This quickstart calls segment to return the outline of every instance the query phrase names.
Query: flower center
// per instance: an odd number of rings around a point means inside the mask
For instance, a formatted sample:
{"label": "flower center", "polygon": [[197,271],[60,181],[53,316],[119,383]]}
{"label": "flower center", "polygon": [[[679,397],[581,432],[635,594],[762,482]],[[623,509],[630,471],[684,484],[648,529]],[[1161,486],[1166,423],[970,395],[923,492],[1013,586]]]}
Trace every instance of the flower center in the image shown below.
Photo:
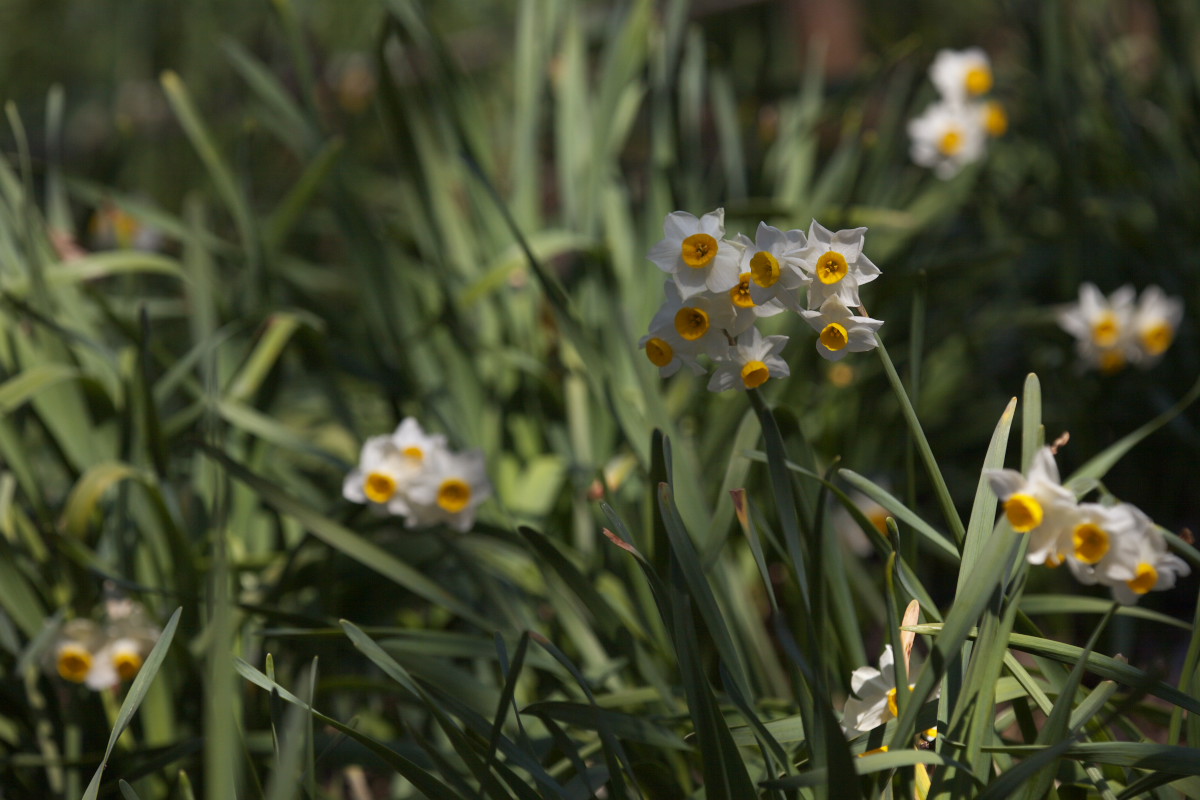
{"label": "flower center", "polygon": [[674,357],[673,347],[667,342],[660,338],[654,337],[647,341],[645,347],[646,354],[649,360],[655,365],[659,367],[664,367],[670,364]]}
{"label": "flower center", "polygon": [[1110,546],[1108,533],[1103,529],[1094,523],[1086,522],[1075,526],[1073,533],[1073,541],[1076,558],[1084,564],[1094,564],[1101,560],[1108,551]]}
{"label": "flower center", "polygon": [[85,648],[76,644],[67,644],[60,649],[57,658],[57,669],[60,676],[69,681],[80,683],[85,680],[92,664],[92,656]]}
{"label": "flower center", "polygon": [[122,681],[128,681],[136,676],[142,665],[142,659],[136,652],[127,651],[114,654],[113,663],[114,667],[118,675]]}
{"label": "flower center", "polygon": [[748,272],[741,274],[739,283],[734,288],[730,290],[730,297],[735,305],[742,308],[751,308],[756,305],[751,295],[749,286],[750,284],[752,273]]}
{"label": "flower center", "polygon": [[841,281],[848,273],[848,266],[845,256],[836,251],[827,251],[817,262],[816,274],[821,282],[828,285]]}
{"label": "flower center", "polygon": [[[887,691],[887,706],[889,711],[893,717],[899,716],[898,707],[896,699],[897,689],[893,687]],[[909,684],[909,691],[912,692],[915,687],[915,684]]]}
{"label": "flower center", "polygon": [[438,490],[436,502],[444,511],[452,514],[460,512],[469,504],[471,497],[471,487],[463,480],[456,478],[450,478],[443,481]]}
{"label": "flower center", "polygon": [[1113,348],[1102,352],[1099,356],[1099,366],[1102,372],[1106,374],[1112,374],[1119,371],[1125,366],[1126,360],[1124,354],[1118,349]]}
{"label": "flower center", "polygon": [[769,288],[779,280],[781,272],[778,260],[772,253],[765,251],[759,251],[753,257],[750,262],[751,273],[756,284],[764,288]]}
{"label": "flower center", "polygon": [[682,243],[681,253],[684,263],[693,268],[701,268],[707,266],[717,254],[718,248],[718,241],[712,236],[705,233],[696,233],[685,238]]}
{"label": "flower center", "polygon": [[1044,562],[1044,566],[1051,568],[1056,568],[1062,565],[1064,558],[1063,553],[1053,553],[1048,554]]}
{"label": "flower center", "polygon": [[956,129],[947,130],[941,137],[938,146],[940,152],[945,156],[954,156],[962,149],[964,137],[960,131]]}
{"label": "flower center", "polygon": [[1044,514],[1042,507],[1038,500],[1027,494],[1017,493],[1010,496],[1004,503],[1005,514],[1014,531],[1021,533],[1027,532],[1041,524]]}
{"label": "flower center", "polygon": [[1151,356],[1158,356],[1167,350],[1172,343],[1174,331],[1171,325],[1166,322],[1160,322],[1142,331],[1140,336],[1143,346]]}
{"label": "flower center", "polygon": [[764,362],[757,360],[753,360],[744,365],[741,372],[743,382],[748,389],[755,388],[766,382],[770,376],[770,371],[768,367]]}
{"label": "flower center", "polygon": [[989,135],[993,137],[998,137],[1002,136],[1007,132],[1008,126],[1008,116],[1002,104],[996,101],[990,101],[985,105],[984,125]]}
{"label": "flower center", "polygon": [[830,323],[822,329],[819,337],[821,344],[831,351],[838,351],[844,348],[848,343],[848,333],[845,327],[838,323]]}
{"label": "flower center", "polygon": [[370,472],[364,480],[364,493],[370,501],[381,504],[388,502],[396,492],[397,485],[395,479],[389,475],[379,472]]}
{"label": "flower center", "polygon": [[1102,313],[1093,325],[1092,332],[1093,343],[1097,346],[1103,348],[1111,347],[1116,344],[1119,334],[1119,326],[1115,314],[1109,310]]}
{"label": "flower center", "polygon": [[415,446],[408,446],[402,450],[402,454],[406,457],[421,463],[424,459],[424,452],[422,448],[414,445]]}
{"label": "flower center", "polygon": [[694,341],[702,337],[709,330],[709,315],[703,310],[696,307],[683,307],[676,313],[674,321],[677,332],[686,340]]}
{"label": "flower center", "polygon": [[1153,589],[1158,580],[1157,572],[1154,566],[1145,562],[1140,562],[1135,572],[1135,577],[1126,582],[1130,589],[1137,594],[1144,594]]}
{"label": "flower center", "polygon": [[970,68],[966,74],[965,81],[966,87],[968,92],[973,95],[981,95],[986,93],[992,88],[993,80],[991,72],[987,67],[979,66]]}

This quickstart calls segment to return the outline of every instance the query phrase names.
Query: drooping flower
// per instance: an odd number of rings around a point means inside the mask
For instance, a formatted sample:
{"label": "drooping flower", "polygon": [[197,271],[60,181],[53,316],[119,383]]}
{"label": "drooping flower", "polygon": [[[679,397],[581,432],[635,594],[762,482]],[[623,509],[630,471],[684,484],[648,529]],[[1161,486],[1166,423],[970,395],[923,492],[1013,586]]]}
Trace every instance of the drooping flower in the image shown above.
{"label": "drooping flower", "polygon": [[787,343],[788,337],[780,335],[763,337],[757,329],[752,327],[738,337],[736,345],[728,348],[724,356],[717,359],[717,367],[708,384],[709,391],[742,390],[757,388],[771,378],[787,377],[790,373],[789,367],[779,354]]}
{"label": "drooping flower", "polygon": [[953,177],[966,165],[977,161],[984,155],[990,122],[999,127],[998,117],[993,119],[982,105],[942,101],[931,104],[921,115],[910,120],[907,129],[911,141],[910,156],[917,165],[933,169],[938,178],[945,180]]}
{"label": "drooping flower", "polygon": [[866,227],[832,232],[813,220],[810,227],[805,248],[798,253],[800,267],[812,277],[808,287],[808,309],[820,308],[827,298],[837,296],[845,306],[861,306],[858,287],[876,279],[881,271],[863,253]]}
{"label": "drooping flower", "polygon": [[1121,286],[1107,299],[1093,283],[1085,283],[1080,286],[1078,301],[1060,310],[1057,316],[1059,326],[1076,338],[1077,352],[1084,363],[1094,366],[1106,373],[1117,372],[1130,361],[1129,338],[1133,316],[1135,292],[1132,286]]}
{"label": "drooping flower", "polygon": [[974,47],[961,50],[943,49],[938,52],[930,67],[929,73],[930,79],[938,90],[944,100],[964,104],[968,101],[977,99],[991,91],[993,84],[993,77],[989,58],[981,48]]}
{"label": "drooping flower", "polygon": [[428,526],[443,523],[460,532],[465,532],[473,526],[478,506],[492,494],[492,488],[487,476],[484,457],[481,451],[455,453],[445,449],[432,452],[417,475],[413,477],[407,489],[406,498],[408,507],[406,525],[411,528]]}
{"label": "drooping flower", "polygon": [[664,223],[664,238],[650,249],[647,257],[665,272],[671,275],[683,298],[689,298],[706,290],[713,293],[728,292],[738,284],[740,273],[738,267],[741,255],[740,247],[734,242],[724,239],[724,209],[720,208],[698,218],[688,212],[678,211],[668,214]]}
{"label": "drooping flower", "polygon": [[1069,523],[1073,520],[1076,506],[1074,494],[1062,486],[1051,447],[1043,447],[1034,456],[1026,476],[1013,469],[992,469],[984,472],[991,487],[1003,504],[1004,513],[1013,530],[1019,533],[1030,533],[1030,539],[1027,550],[1027,561],[1032,564],[1042,564],[1050,557],[1066,552],[1069,546],[1065,539],[1069,534]]}
{"label": "drooping flower", "polygon": [[1183,315],[1183,304],[1180,299],[1168,296],[1159,286],[1152,285],[1142,291],[1129,323],[1130,333],[1133,340],[1132,358],[1140,367],[1148,367],[1156,363],[1170,346]]}
{"label": "drooping flower", "polygon": [[829,361],[839,361],[851,352],[863,352],[874,348],[877,343],[874,333],[882,326],[883,321],[853,314],[838,296],[834,295],[826,299],[818,311],[806,310],[800,312],[803,317],[819,334],[816,346],[819,353]]}

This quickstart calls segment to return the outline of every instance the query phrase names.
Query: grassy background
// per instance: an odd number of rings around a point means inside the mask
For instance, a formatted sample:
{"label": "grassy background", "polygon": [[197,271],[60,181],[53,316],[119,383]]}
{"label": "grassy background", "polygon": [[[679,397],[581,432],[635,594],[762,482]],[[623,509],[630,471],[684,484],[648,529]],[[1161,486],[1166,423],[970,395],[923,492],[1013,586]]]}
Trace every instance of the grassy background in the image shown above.
{"label": "grassy background", "polygon": [[[928,2],[901,16],[891,4],[862,2],[849,30],[821,45],[805,39],[830,19],[791,5],[492,3],[354,2],[350,4],[5,3],[9,153],[0,181],[0,409],[0,675],[0,784],[11,797],[81,797],[107,746],[113,753],[96,791],[124,797],[343,796],[363,763],[379,797],[585,797],[605,782],[610,797],[847,796],[913,792],[905,759],[928,758],[944,794],[975,797],[997,768],[1031,797],[1045,795],[1052,777],[1114,796],[1139,794],[1137,761],[1165,780],[1195,781],[1194,751],[1150,746],[1196,744],[1191,629],[1124,612],[1103,629],[1088,678],[1067,672],[1107,604],[1060,573],[1005,569],[1010,539],[991,535],[995,499],[976,490],[983,463],[1002,464],[1008,427],[1016,418],[1025,462],[1038,437],[1072,433],[1060,462],[1068,475],[1185,396],[1199,372],[1194,322],[1186,319],[1162,365],[1107,377],[1079,372],[1052,307],[1074,299],[1079,283],[1160,285],[1196,309],[1198,244],[1196,13],[1188,3],[1007,3],[986,9]],[[802,320],[775,318],[794,377],[764,391],[765,406],[705,392],[699,378],[660,380],[635,345],[659,301],[662,274],[643,258],[668,212],[726,207],[730,230],[752,231],[760,219],[786,227],[869,225],[867,253],[885,272],[863,292],[908,392],[895,393],[885,360],[866,353],[835,374],[814,352]],[[339,487],[362,442],[408,416],[486,454],[497,494],[470,535],[408,530],[342,501]],[[92,694],[46,676],[40,664],[60,619],[93,614],[107,578],[179,626],[124,738],[110,740],[122,697]],[[917,694],[947,674],[937,715],[950,742],[924,757],[906,751],[919,703],[888,728],[894,752],[853,763],[834,720],[853,668],[874,662],[911,595],[924,600],[925,621],[947,623]],[[988,48],[1013,125],[984,162],[943,184],[908,162],[904,123],[933,96],[924,71],[939,46]],[[1113,466],[1105,485],[1173,531],[1195,526],[1196,411],[1176,416]],[[842,467],[884,484],[915,513],[898,524],[898,557],[847,558],[826,521],[830,490],[783,464],[783,451],[803,469],[833,478]],[[98,249],[88,222],[105,198],[166,237],[161,253]],[[336,66],[354,52],[376,84],[365,104],[339,90]],[[1191,621],[1196,578],[1142,605]],[[940,494],[906,428],[909,397],[947,489]],[[1068,730],[1106,750],[1029,757],[1022,745],[1070,744]],[[97,252],[65,262],[50,244],[66,233]],[[751,517],[741,525],[727,490],[747,487]],[[965,527],[968,544],[941,552],[920,524],[953,543]],[[1143,673],[1095,659],[1121,652]],[[327,718],[289,713],[308,701]],[[987,647],[962,645],[977,626]],[[639,553],[613,546],[604,527]]]}

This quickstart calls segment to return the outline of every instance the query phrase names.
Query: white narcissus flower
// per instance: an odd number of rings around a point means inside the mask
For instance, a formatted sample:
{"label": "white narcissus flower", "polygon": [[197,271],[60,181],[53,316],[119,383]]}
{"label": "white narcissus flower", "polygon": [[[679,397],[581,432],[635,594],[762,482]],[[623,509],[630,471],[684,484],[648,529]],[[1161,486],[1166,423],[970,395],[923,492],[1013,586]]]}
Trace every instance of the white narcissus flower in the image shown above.
{"label": "white narcissus flower", "polygon": [[749,328],[738,337],[736,345],[728,349],[725,355],[717,360],[717,367],[708,384],[709,391],[742,390],[757,388],[771,378],[787,377],[790,373],[789,366],[779,355],[789,339],[783,335],[763,337],[756,328]]}
{"label": "white narcissus flower", "polygon": [[746,236],[740,239],[744,247],[740,268],[743,282],[747,282],[747,287],[754,302],[760,306],[769,306],[773,301],[797,312],[803,307],[800,296],[812,279],[800,268],[798,255],[807,245],[807,238],[804,232],[799,230],[782,231],[760,221],[753,243]]}
{"label": "white narcissus flower", "polygon": [[[776,280],[770,290],[763,289],[755,282],[761,280],[769,282],[774,278],[782,278],[779,269],[782,264],[771,251],[757,249],[756,243],[741,233],[734,237],[741,251],[739,283],[727,293],[734,316],[727,333],[735,338],[753,325],[759,318],[777,315],[785,310],[784,295],[775,296],[783,287],[784,280]],[[775,229],[769,228],[779,234],[778,248],[782,250],[786,242],[783,234]],[[765,225],[760,224],[759,233],[763,232]]]}
{"label": "white narcissus flower", "polygon": [[1136,604],[1141,596],[1153,590],[1166,590],[1174,587],[1177,577],[1190,574],[1190,566],[1179,557],[1167,552],[1166,539],[1147,517],[1132,538],[1133,546],[1123,549],[1119,555],[1122,566],[1132,573],[1132,577],[1124,580],[1114,575],[1114,579],[1100,581],[1108,585],[1115,600],[1126,605]]}
{"label": "white narcissus flower", "polygon": [[969,100],[977,99],[991,91],[993,80],[989,57],[981,48],[975,47],[959,51],[944,48],[938,52],[930,67],[929,76],[944,100],[949,102],[964,103]]}
{"label": "white narcissus flower", "polygon": [[[1108,585],[1132,579],[1135,575],[1134,568],[1138,545],[1143,530],[1154,527],[1152,521],[1133,505],[1125,503],[1109,506],[1092,503],[1082,503],[1077,506],[1064,541],[1068,548],[1058,561],[1065,560],[1070,570],[1077,580],[1088,585],[1100,583]],[[1049,557],[1046,564],[1057,566]]]}
{"label": "white narcissus flower", "polygon": [[405,417],[392,435],[392,440],[396,448],[400,450],[402,455],[419,465],[431,453],[437,450],[443,450],[447,448],[447,441],[445,436],[441,434],[429,434],[424,431],[418,421],[411,417]]}
{"label": "white narcissus flower", "polygon": [[837,296],[845,306],[861,306],[857,287],[878,278],[880,271],[863,253],[866,228],[862,227],[832,232],[813,220],[810,226],[806,246],[797,255],[802,269],[812,277],[808,289],[808,308],[820,308],[827,298]]}
{"label": "white narcissus flower", "polygon": [[727,292],[739,283],[740,248],[736,243],[724,239],[724,208],[703,215],[700,219],[687,212],[679,211],[669,213],[664,222],[664,238],[650,249],[647,257],[665,272],[671,275],[683,298],[688,298],[707,290],[714,293]]}
{"label": "white narcissus flower", "polygon": [[413,477],[421,471],[424,458],[420,460],[404,454],[392,435],[381,435],[368,438],[361,449],[359,465],[346,476],[343,485],[343,496],[351,502],[368,504],[373,510],[399,515],[406,514],[408,510],[404,490]]}
{"label": "white narcissus flower", "polygon": [[409,527],[422,527],[442,523],[463,533],[472,527],[478,506],[492,494],[492,488],[486,474],[484,457],[481,451],[455,453],[445,450],[433,451],[407,489],[408,514],[405,524]]}
{"label": "white narcissus flower", "polygon": [[1080,286],[1078,301],[1060,310],[1057,316],[1058,325],[1076,338],[1077,352],[1085,363],[1096,367],[1106,373],[1116,372],[1125,366],[1132,354],[1128,346],[1134,310],[1135,291],[1132,286],[1121,286],[1107,299],[1093,283],[1085,283]]}
{"label": "white narcissus flower", "polygon": [[104,628],[89,619],[73,619],[64,625],[54,649],[54,666],[59,675],[66,680],[83,684],[95,691],[103,691],[130,680],[136,675],[159,636],[160,630],[148,620],[140,604],[133,603],[134,612],[127,617],[110,619]]}
{"label": "white narcissus flower", "polygon": [[943,101],[931,104],[921,115],[910,120],[907,129],[911,141],[910,156],[917,165],[933,169],[938,178],[945,180],[954,176],[966,165],[983,157],[991,119],[986,109],[978,104],[965,104]]}
{"label": "white narcissus flower", "polygon": [[123,637],[108,642],[94,654],[93,665],[85,681],[88,687],[98,692],[131,680],[137,675],[150,648],[141,640],[130,637]]}
{"label": "white narcissus flower", "polygon": [[[650,336],[661,338],[672,346],[673,350],[686,364],[702,354],[715,357],[724,353],[729,344],[729,333],[735,322],[734,307],[728,292],[716,294],[704,292],[684,298],[675,284],[669,281],[664,284],[665,300],[650,323]],[[647,351],[648,358],[653,354]]]}
{"label": "white narcissus flower", "polygon": [[1034,455],[1027,477],[1012,469],[992,469],[984,472],[991,487],[1003,504],[1004,513],[1013,530],[1019,533],[1030,533],[1030,539],[1027,551],[1027,561],[1032,564],[1042,564],[1049,558],[1054,561],[1069,548],[1065,538],[1070,532],[1069,524],[1074,521],[1076,506],[1074,494],[1062,486],[1052,450],[1044,446]]}
{"label": "white narcissus flower", "polygon": [[639,340],[638,346],[645,351],[647,358],[658,368],[660,377],[667,378],[679,371],[685,364],[694,375],[705,373],[705,367],[699,363],[688,347],[672,326],[652,330]]}
{"label": "white narcissus flower", "polygon": [[[867,732],[896,717],[898,713],[893,652],[890,643],[885,648],[878,662],[878,668],[866,666],[855,669],[851,677],[851,689],[854,695],[847,698],[842,715],[842,728],[850,736]],[[909,688],[910,692],[914,685],[910,683]]]}
{"label": "white narcissus flower", "polygon": [[1144,289],[1131,316],[1129,327],[1134,346],[1131,350],[1139,366],[1147,367],[1153,365],[1171,345],[1177,328],[1183,316],[1183,304],[1180,299],[1168,296],[1160,287],[1152,285]]}
{"label": "white narcissus flower", "polygon": [[805,310],[800,312],[803,317],[819,334],[816,346],[819,353],[829,361],[839,361],[851,352],[863,352],[874,348],[877,343],[874,333],[882,326],[883,321],[853,314],[838,296],[830,296],[817,311]]}
{"label": "white narcissus flower", "polygon": [[84,683],[93,670],[95,663],[94,652],[103,646],[104,637],[98,625],[91,620],[75,619],[67,622],[60,633],[54,648],[54,668],[62,679],[75,683]]}

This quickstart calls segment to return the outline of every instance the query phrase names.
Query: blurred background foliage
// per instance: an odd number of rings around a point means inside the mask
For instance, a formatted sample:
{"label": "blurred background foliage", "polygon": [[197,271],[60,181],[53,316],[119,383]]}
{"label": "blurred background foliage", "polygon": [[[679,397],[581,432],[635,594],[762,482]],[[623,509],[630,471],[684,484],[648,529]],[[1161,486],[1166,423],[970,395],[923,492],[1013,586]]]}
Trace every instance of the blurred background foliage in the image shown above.
{"label": "blurred background foliage", "polygon": [[[745,485],[768,527],[783,524],[768,498],[757,423],[743,395],[712,396],[691,376],[661,382],[635,345],[659,301],[662,275],[643,257],[669,211],[726,208],[729,230],[751,233],[760,219],[787,228],[869,226],[866,252],[885,273],[865,291],[959,508],[969,507],[992,427],[1031,370],[1041,377],[1047,441],[1068,430],[1064,474],[1174,404],[1200,375],[1194,309],[1200,307],[1200,142],[1197,138],[1200,9],[1187,0],[952,2],[417,2],[377,0],[172,3],[8,0],[0,5],[0,91],[9,99],[4,220],[2,492],[6,534],[5,673],[16,677],[47,644],[43,621],[93,613],[107,577],[166,617],[180,604],[187,647],[172,651],[112,775],[163,774],[138,785],[145,797],[184,796],[182,769],[206,796],[266,780],[283,711],[235,679],[224,654],[232,651],[260,670],[269,651],[280,684],[298,694],[317,655],[316,706],[428,766],[421,739],[449,748],[429,703],[398,697],[350,646],[337,620],[378,627],[390,655],[441,694],[492,720],[520,631],[539,630],[567,655],[531,649],[521,703],[578,695],[582,680],[662,724],[632,757],[651,796],[688,796],[702,781],[683,741],[677,653],[633,560],[602,537],[607,501],[664,574],[669,562],[654,486],[666,474],[651,432],[670,435],[678,509],[729,617],[756,705],[774,714],[794,703],[789,661],[765,619],[766,601],[726,492]],[[773,318],[770,328],[791,335],[792,378],[765,391],[792,448],[886,484],[928,520],[941,519],[879,361],[872,356],[826,365],[801,320]],[[341,501],[340,485],[364,438],[391,430],[405,414],[487,455],[497,495],[470,536],[410,530]],[[0,770],[13,797],[77,796],[107,738],[116,703],[34,676],[8,688]],[[925,71],[939,47],[987,49],[1011,126],[982,163],[943,183],[909,162],[904,124],[933,96]],[[1161,286],[1189,309],[1172,349],[1156,368],[1107,376],[1082,371],[1053,313],[1086,282]],[[1125,457],[1105,481],[1172,531],[1198,527],[1196,410],[1187,410]],[[843,696],[851,669],[872,661],[886,638],[882,559],[837,564],[850,578],[822,668]],[[1117,617],[1107,644],[1165,671],[1189,639],[1169,630],[1138,640],[1136,617]],[[959,579],[901,527],[901,550],[944,611]],[[101,221],[120,214],[129,228],[158,231],[160,254],[106,250]],[[1145,604],[1187,618],[1196,578]],[[1048,619],[1063,640],[1082,644],[1092,617]],[[1038,591],[1087,593],[1064,575],[1030,573]],[[719,643],[700,638],[704,666],[716,682]],[[64,273],[68,242],[98,252]],[[776,572],[782,604],[796,613],[796,587]],[[342,766],[331,754],[321,760],[322,781]]]}

